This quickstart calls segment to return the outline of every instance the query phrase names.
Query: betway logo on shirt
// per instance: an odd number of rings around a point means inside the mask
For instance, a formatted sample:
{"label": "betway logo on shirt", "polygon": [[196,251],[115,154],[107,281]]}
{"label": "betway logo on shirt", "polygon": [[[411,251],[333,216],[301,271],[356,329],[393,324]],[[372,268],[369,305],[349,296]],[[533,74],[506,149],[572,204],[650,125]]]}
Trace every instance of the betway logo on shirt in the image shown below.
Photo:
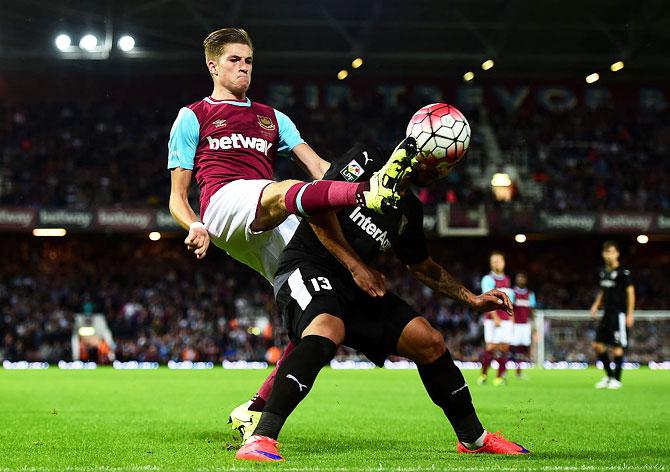
{"label": "betway logo on shirt", "polygon": [[224,136],[220,138],[214,138],[210,136],[207,136],[210,150],[221,150],[238,149],[254,149],[262,153],[267,156],[270,148],[273,144],[264,139],[255,137],[250,138],[238,133],[234,133],[230,136]]}
{"label": "betway logo on shirt", "polygon": [[374,224],[369,216],[367,217],[361,212],[359,207],[357,206],[349,216],[351,220],[355,223],[376,241],[380,243],[380,249],[385,252],[390,246],[390,242],[388,238],[387,231],[383,231]]}

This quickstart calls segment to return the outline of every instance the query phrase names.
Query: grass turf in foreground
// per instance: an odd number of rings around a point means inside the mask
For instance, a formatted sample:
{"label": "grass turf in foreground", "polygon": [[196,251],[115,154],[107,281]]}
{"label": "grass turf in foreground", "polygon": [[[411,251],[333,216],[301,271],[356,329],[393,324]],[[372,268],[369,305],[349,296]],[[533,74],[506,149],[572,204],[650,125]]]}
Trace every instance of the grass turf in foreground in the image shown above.
{"label": "grass turf in foreground", "polygon": [[530,371],[528,380],[511,379],[506,387],[479,386],[475,384],[476,371],[465,372],[481,420],[489,431],[499,431],[533,451],[529,456],[458,455],[455,451],[455,436],[441,411],[430,402],[415,371],[336,371],[327,369],[320,375],[312,392],[289,420],[280,438],[286,463],[273,465],[234,461],[234,451],[225,448],[230,433],[226,422],[229,411],[253,393],[268,371],[173,371],[163,368],[156,371],[116,371],[106,368],[90,371],[63,371],[52,368],[46,371],[0,371],[0,471],[27,470],[179,471],[252,470],[264,468],[295,470],[506,470],[668,470],[670,462],[668,393],[670,389],[670,372],[643,370],[624,372],[624,387],[621,391],[595,390],[592,385],[602,376],[597,371]]}

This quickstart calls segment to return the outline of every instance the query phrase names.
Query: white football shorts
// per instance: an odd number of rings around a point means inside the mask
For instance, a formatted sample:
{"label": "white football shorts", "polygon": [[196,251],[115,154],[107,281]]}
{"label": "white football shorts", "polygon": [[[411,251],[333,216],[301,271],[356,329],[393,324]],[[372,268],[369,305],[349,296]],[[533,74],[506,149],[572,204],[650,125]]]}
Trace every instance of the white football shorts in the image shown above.
{"label": "white football shorts", "polygon": [[286,220],[273,229],[262,232],[255,232],[251,230],[263,190],[274,181],[271,180],[237,180],[223,186],[212,197],[201,220],[210,234],[211,242],[228,253],[233,258],[247,265],[262,275],[272,284],[280,256],[296,230],[300,221],[291,214]]}
{"label": "white football shorts", "polygon": [[512,320],[501,320],[500,326],[496,327],[493,319],[484,319],[484,336],[486,344],[511,344],[513,340],[513,326],[514,324]]}
{"label": "white football shorts", "polygon": [[509,343],[514,346],[531,346],[531,322],[526,323],[514,323],[513,329],[514,331],[514,338],[512,343]]}

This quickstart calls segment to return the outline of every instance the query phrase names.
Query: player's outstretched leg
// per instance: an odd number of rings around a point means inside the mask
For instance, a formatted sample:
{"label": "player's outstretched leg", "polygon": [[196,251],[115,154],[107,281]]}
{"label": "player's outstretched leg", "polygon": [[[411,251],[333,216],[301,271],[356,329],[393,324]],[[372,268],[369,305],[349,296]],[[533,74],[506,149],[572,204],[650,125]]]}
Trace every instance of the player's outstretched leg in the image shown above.
{"label": "player's outstretched leg", "polygon": [[408,137],[399,143],[384,166],[370,177],[370,189],[362,194],[361,205],[380,213],[393,208],[400,197],[400,188],[403,183],[409,176],[412,170],[413,160],[417,153],[417,144],[415,138]]}
{"label": "player's outstretched leg", "polygon": [[394,208],[400,198],[401,186],[412,172],[412,160],[416,153],[416,141],[412,138],[406,138],[398,146],[384,166],[370,177],[370,181],[358,182],[348,182],[325,180],[317,180],[309,183],[293,180],[270,183],[263,189],[256,217],[251,227],[252,231],[262,232],[276,227],[290,214],[308,217],[355,206],[362,206],[381,213]]}
{"label": "player's outstretched leg", "polygon": [[[395,207],[397,201],[400,197],[400,186],[411,173],[412,158],[417,154],[416,141],[411,137],[405,139],[398,145],[385,165],[379,170],[371,175],[369,182],[346,182],[322,180],[309,183],[299,182],[287,182],[289,185],[283,197],[283,205],[288,213],[295,214],[305,217],[313,216],[324,212],[357,205],[382,213]],[[274,187],[269,189],[266,197],[264,192],[264,199],[273,195]],[[281,183],[274,186],[281,191]]]}

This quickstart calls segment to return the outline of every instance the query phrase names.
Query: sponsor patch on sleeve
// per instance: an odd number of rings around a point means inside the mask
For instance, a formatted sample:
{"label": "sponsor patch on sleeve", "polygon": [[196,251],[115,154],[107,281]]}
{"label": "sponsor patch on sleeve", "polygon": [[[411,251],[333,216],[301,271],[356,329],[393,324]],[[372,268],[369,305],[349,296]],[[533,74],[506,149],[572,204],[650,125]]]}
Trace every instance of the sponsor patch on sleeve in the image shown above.
{"label": "sponsor patch on sleeve", "polygon": [[352,182],[357,180],[364,172],[364,170],[360,164],[355,160],[351,160],[340,172],[341,174],[347,181]]}

